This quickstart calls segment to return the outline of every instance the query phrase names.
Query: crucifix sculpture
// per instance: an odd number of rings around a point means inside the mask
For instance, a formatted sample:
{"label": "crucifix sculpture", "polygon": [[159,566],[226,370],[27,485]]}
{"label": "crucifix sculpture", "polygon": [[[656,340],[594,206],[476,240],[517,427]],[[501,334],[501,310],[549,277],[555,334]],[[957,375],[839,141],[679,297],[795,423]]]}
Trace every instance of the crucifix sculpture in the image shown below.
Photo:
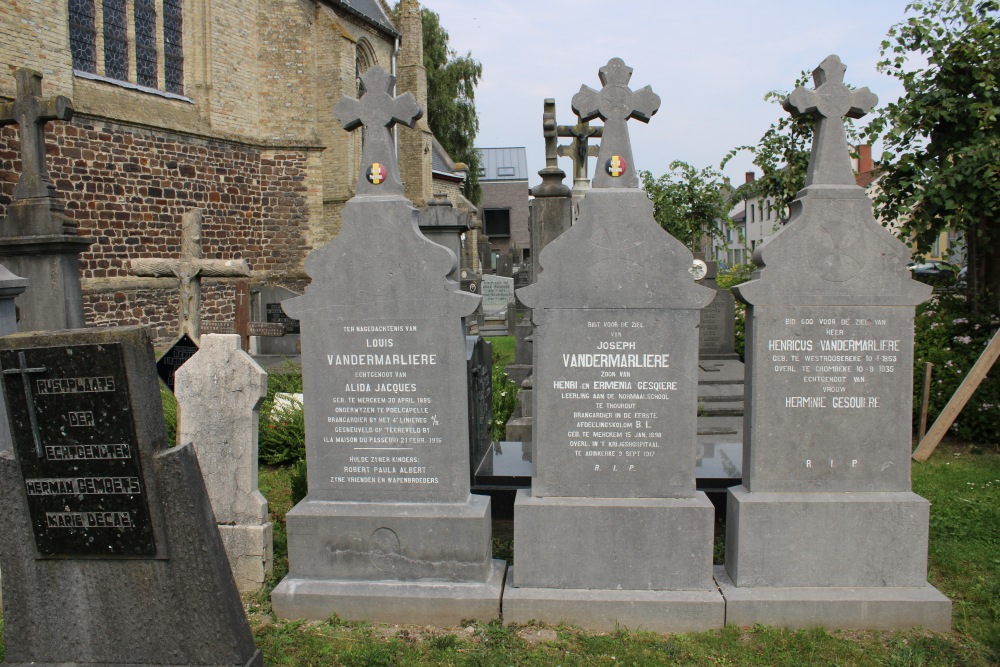
{"label": "crucifix sculpture", "polygon": [[365,133],[362,143],[361,172],[355,191],[356,195],[376,195],[403,194],[391,129],[397,122],[413,129],[423,113],[412,93],[407,92],[397,97],[393,96],[395,78],[377,65],[371,67],[361,75],[362,91],[360,100],[343,95],[333,111],[345,130],[350,131],[363,126]]}
{"label": "crucifix sculpture", "polygon": [[832,185],[856,185],[855,177],[851,167],[850,155],[843,118],[862,118],[877,104],[878,97],[867,88],[853,90],[842,82],[846,68],[837,55],[830,55],[813,72],[815,91],[802,87],[796,88],[783,102],[783,107],[794,116],[805,114],[814,116],[816,120],[813,143],[806,179],[806,187],[813,184]]}
{"label": "crucifix sculpture", "polygon": [[633,92],[628,86],[633,70],[619,58],[614,58],[599,70],[599,78],[604,87],[599,92],[584,85],[572,100],[572,108],[584,123],[599,117],[604,121],[603,134],[593,184],[593,188],[638,188],[638,179],[633,162],[627,120],[634,118],[647,123],[659,108],[660,99],[649,86]]}
{"label": "crucifix sculpture", "polygon": [[71,101],[65,96],[43,99],[41,95],[41,73],[25,68],[18,68],[15,73],[17,96],[14,102],[0,104],[0,126],[17,124],[19,129],[22,165],[20,177],[14,193],[15,200],[55,196],[55,187],[49,179],[45,163],[45,123],[51,120],[70,121],[73,115]]}
{"label": "crucifix sculpture", "polygon": [[590,138],[600,138],[603,134],[603,126],[591,126],[589,122],[580,120],[576,125],[557,125],[558,136],[573,139],[569,144],[558,146],[558,156],[572,158],[574,166],[574,188],[586,188],[588,184],[588,158],[597,156],[599,152],[599,145],[589,143]]}
{"label": "crucifix sculpture", "polygon": [[201,259],[202,209],[192,209],[183,215],[180,259],[147,258],[131,260],[132,273],[139,276],[163,277],[173,275],[180,279],[180,301],[178,309],[179,330],[181,335],[186,334],[197,343],[200,339],[201,278],[205,276],[212,277],[246,277],[251,274],[245,259],[225,260]]}

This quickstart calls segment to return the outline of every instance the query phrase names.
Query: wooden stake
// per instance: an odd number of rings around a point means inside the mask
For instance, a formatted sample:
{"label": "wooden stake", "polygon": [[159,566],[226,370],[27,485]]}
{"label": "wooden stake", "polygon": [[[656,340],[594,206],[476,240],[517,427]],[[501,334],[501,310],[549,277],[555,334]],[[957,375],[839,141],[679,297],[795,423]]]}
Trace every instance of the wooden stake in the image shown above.
{"label": "wooden stake", "polygon": [[987,374],[1000,354],[1000,330],[998,330],[969,373],[936,420],[929,432],[921,440],[919,445],[912,455],[913,460],[924,462],[928,459]]}
{"label": "wooden stake", "polygon": [[925,374],[922,394],[921,411],[918,434],[918,442],[922,441],[926,433],[927,422],[929,403],[929,397],[932,374],[933,366],[932,362],[926,362],[925,369]]}

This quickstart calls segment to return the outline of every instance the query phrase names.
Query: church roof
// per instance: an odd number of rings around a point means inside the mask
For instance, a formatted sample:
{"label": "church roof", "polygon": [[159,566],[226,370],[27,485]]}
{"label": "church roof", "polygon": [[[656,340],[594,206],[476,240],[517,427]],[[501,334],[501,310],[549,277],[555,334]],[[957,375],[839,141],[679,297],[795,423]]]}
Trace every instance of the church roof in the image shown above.
{"label": "church roof", "polygon": [[340,8],[353,15],[384,33],[392,37],[398,38],[402,36],[395,26],[383,7],[382,3],[377,0],[327,0],[332,6]]}

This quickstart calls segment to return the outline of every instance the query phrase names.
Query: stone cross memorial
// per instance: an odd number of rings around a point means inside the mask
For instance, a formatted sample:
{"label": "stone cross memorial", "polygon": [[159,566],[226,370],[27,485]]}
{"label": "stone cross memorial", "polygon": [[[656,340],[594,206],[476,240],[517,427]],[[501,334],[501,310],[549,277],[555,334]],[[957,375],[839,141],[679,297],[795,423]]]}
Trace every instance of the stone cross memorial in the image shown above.
{"label": "stone cross memorial", "polygon": [[742,625],[761,623],[792,627],[899,628],[919,625],[936,630],[950,629],[950,601],[926,582],[929,502],[911,492],[910,469],[914,308],[930,296],[930,287],[910,279],[908,247],[874,219],[870,200],[853,179],[843,117],[861,118],[878,100],[867,88],[853,90],[843,83],[845,65],[831,55],[813,73],[816,89],[797,88],[785,101],[786,110],[815,117],[816,129],[805,186],[791,206],[790,222],[759,252],[754,279],[733,289],[747,307],[747,396],[744,439],[743,485],[729,490],[725,568],[716,572],[727,603],[727,623]]}
{"label": "stone cross memorial", "polygon": [[22,331],[76,328],[84,326],[79,256],[91,243],[93,239],[79,237],[76,223],[65,215],[47,171],[45,159],[45,123],[54,120],[70,121],[74,111],[67,97],[42,98],[41,74],[24,67],[16,71],[17,98],[11,103],[0,103],[0,126],[18,124],[21,149],[21,171],[6,218],[0,225],[0,261],[14,273],[28,279],[28,289],[16,299],[21,316],[19,326]]}
{"label": "stone cross memorial", "polygon": [[490,500],[470,493],[465,340],[461,319],[476,310],[480,300],[449,279],[459,260],[453,252],[418,233],[418,213],[404,197],[391,138],[391,127],[399,122],[412,127],[422,112],[410,93],[393,98],[394,78],[376,65],[362,74],[363,94],[360,100],[344,97],[334,111],[346,129],[364,128],[361,172],[354,197],[344,206],[342,231],[333,242],[309,255],[305,266],[312,280],[304,295],[281,303],[288,315],[300,320],[309,495],[287,514],[289,574],[272,592],[273,609],[281,617],[324,619],[335,613],[344,618],[380,622],[454,625],[464,619],[497,618],[505,563],[492,559]]}
{"label": "stone cross memorial", "polygon": [[207,334],[202,337],[202,347],[189,361],[176,371],[174,390],[178,405],[178,443],[192,443],[196,451],[216,520],[238,587],[241,591],[256,591],[263,585],[266,577],[273,569],[273,530],[268,518],[268,503],[258,489],[258,407],[267,394],[267,372],[241,349],[240,336],[236,334]]}
{"label": "stone cross memorial", "polygon": [[693,254],[655,223],[651,202],[637,186],[625,119],[647,120],[658,110],[659,98],[648,87],[634,94],[627,86],[632,70],[616,57],[600,70],[604,88],[600,93],[584,87],[573,101],[574,109],[591,109],[606,121],[601,149],[602,168],[580,205],[580,220],[543,249],[538,282],[517,292],[522,301],[534,310],[534,466],[531,490],[519,490],[515,502],[515,563],[504,593],[504,620],[518,622],[534,619],[607,631],[621,625],[671,633],[723,626],[725,605],[712,580],[713,505],[695,486],[698,334],[699,312],[713,296],[712,290],[696,285],[688,272]]}
{"label": "stone cross memorial", "polygon": [[0,367],[13,448],[0,447],[0,557],[4,573],[5,665],[202,665],[263,666],[261,654],[256,650],[213,515],[193,448],[189,444],[168,450],[151,344],[146,330],[138,327],[10,335],[0,338]]}

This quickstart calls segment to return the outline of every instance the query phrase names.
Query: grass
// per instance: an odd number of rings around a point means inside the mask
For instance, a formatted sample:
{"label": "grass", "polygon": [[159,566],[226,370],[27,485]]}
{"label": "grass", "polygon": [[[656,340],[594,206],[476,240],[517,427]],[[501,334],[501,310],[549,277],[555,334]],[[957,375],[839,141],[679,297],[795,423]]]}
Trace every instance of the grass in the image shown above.
{"label": "grass", "polygon": [[[463,623],[461,627],[379,626],[331,618],[323,622],[284,621],[273,618],[268,593],[287,570],[284,514],[291,505],[288,468],[266,468],[261,471],[260,486],[270,503],[275,529],[275,574],[266,590],[247,600],[251,626],[269,665],[302,667],[312,665],[377,666],[494,666],[687,665],[696,666],[808,665],[892,667],[939,666],[983,667],[1000,664],[1000,454],[962,446],[943,446],[928,463],[914,465],[914,490],[932,502],[929,579],[954,601],[954,632],[942,634],[917,629],[897,632],[804,630],[792,631],[762,626],[666,636],[623,628],[611,633],[594,633],[563,626],[501,624],[497,621]],[[494,540],[494,554],[501,557],[511,554],[509,537]]]}
{"label": "grass", "polygon": [[[286,512],[292,507],[289,467],[262,467],[259,486],[269,502],[274,526],[276,569],[263,591],[244,599],[256,640],[271,667],[346,666],[510,666],[530,667],[611,665],[648,666],[660,665],[725,666],[788,665],[899,667],[983,667],[1000,664],[1000,453],[954,444],[943,446],[926,464],[914,464],[914,490],[931,501],[929,576],[931,582],[954,601],[954,632],[942,634],[917,629],[897,632],[804,630],[790,631],[762,626],[673,635],[664,635],[623,628],[611,633],[594,633],[562,626],[504,624],[497,621],[463,623],[460,627],[380,626],[331,618],[322,622],[284,621],[275,618],[270,605],[270,590],[287,572]],[[495,541],[495,551],[509,553],[510,540]]]}
{"label": "grass", "polygon": [[514,336],[495,336],[488,338],[492,345],[493,366],[503,369],[509,364],[513,362],[515,355],[515,340]]}

